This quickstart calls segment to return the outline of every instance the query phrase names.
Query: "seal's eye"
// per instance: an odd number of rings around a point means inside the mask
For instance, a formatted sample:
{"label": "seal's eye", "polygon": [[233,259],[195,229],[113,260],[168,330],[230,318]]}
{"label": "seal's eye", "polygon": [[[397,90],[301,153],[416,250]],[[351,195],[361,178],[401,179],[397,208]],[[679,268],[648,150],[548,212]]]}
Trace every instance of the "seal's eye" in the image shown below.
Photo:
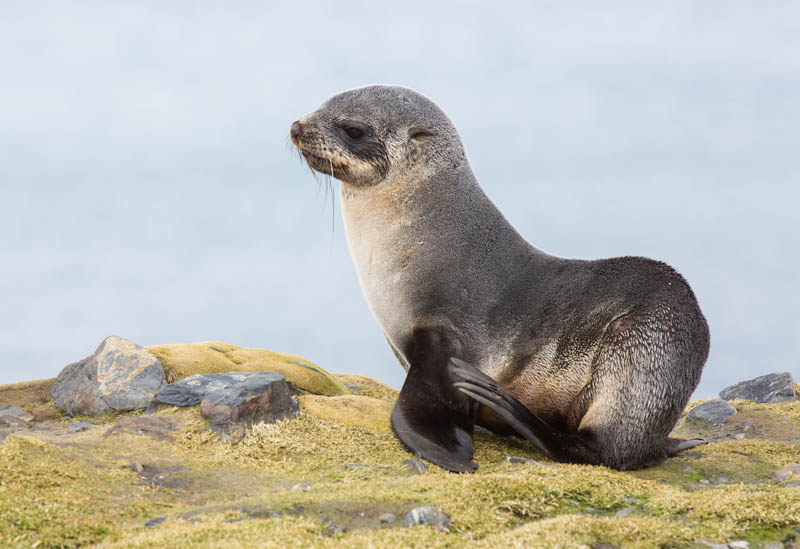
{"label": "seal's eye", "polygon": [[364,135],[364,131],[360,128],[353,126],[348,126],[344,128],[344,130],[348,137],[353,140],[357,140],[361,139]]}

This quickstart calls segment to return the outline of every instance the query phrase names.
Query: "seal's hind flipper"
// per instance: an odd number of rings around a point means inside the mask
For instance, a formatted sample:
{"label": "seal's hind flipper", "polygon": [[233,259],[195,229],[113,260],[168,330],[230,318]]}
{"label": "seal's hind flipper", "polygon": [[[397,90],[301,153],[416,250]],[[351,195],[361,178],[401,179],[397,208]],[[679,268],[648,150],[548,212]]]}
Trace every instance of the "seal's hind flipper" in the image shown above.
{"label": "seal's hind flipper", "polygon": [[500,415],[522,436],[553,460],[580,463],[596,463],[598,459],[596,453],[579,434],[557,432],[534,414],[501,385],[469,364],[456,358],[451,358],[448,367],[456,388]]}
{"label": "seal's hind flipper", "polygon": [[668,456],[672,457],[681,452],[700,445],[707,444],[706,440],[698,438],[688,439],[673,438],[669,436],[665,449]]}
{"label": "seal's hind flipper", "polygon": [[471,461],[473,450],[473,431],[477,405],[472,399],[455,388],[447,367],[448,360],[447,343],[440,332],[427,331],[414,333],[413,347],[408,355],[410,366],[408,374],[392,413],[391,422],[396,435],[413,452],[437,465],[453,472],[466,473],[476,471],[477,465]]}

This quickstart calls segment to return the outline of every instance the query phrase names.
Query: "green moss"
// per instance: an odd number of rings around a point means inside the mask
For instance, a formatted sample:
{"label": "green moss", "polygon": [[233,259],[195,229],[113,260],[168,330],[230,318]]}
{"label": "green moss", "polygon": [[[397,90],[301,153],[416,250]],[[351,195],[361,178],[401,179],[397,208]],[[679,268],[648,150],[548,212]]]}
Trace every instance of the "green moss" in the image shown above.
{"label": "green moss", "polygon": [[195,374],[206,373],[221,373],[233,371],[274,371],[280,373],[299,388],[312,393],[330,396],[345,395],[350,393],[343,383],[317,365],[297,355],[266,350],[244,348],[221,342],[200,342],[200,343],[147,346],[148,350],[157,356],[163,365],[170,382]]}
{"label": "green moss", "polygon": [[352,391],[357,395],[365,396],[387,400],[393,402],[397,399],[398,391],[397,391],[385,384],[365,376],[354,374],[335,374],[335,377],[344,383],[358,388]]}
{"label": "green moss", "polygon": [[[791,441],[733,440],[713,443],[654,468],[632,472],[549,462],[519,438],[497,436],[482,430],[475,432],[475,461],[481,465],[474,475],[455,475],[430,465],[428,474],[411,474],[401,463],[412,456],[388,428],[392,399],[364,395],[335,396],[303,395],[300,418],[255,427],[238,443],[224,442],[209,430],[197,407],[185,408],[161,407],[155,416],[169,418],[177,430],[167,439],[128,433],[106,435],[117,414],[84,432],[66,436],[64,422],[51,421],[60,431],[11,435],[0,447],[0,546],[72,546],[98,543],[113,547],[300,547],[589,547],[602,541],[626,547],[690,547],[700,539],[715,542],[745,539],[762,544],[780,539],[800,522],[800,490],[771,482],[771,472],[788,463],[800,463],[800,449]],[[450,516],[453,531],[448,534],[426,527],[404,528],[403,513],[418,505],[434,505]],[[742,404],[742,412],[782,418],[794,415],[796,403],[778,406]],[[541,464],[511,464],[502,459],[509,455],[527,457]],[[376,516],[387,511],[397,515],[395,523],[380,523]],[[143,526],[155,516],[168,519],[152,529]],[[161,484],[148,485],[147,475],[155,471]],[[625,507],[635,508],[623,518],[615,515]],[[717,476],[727,476],[728,483],[717,484]],[[298,483],[309,484],[308,489],[291,489]],[[333,526],[348,528],[338,534]]]}

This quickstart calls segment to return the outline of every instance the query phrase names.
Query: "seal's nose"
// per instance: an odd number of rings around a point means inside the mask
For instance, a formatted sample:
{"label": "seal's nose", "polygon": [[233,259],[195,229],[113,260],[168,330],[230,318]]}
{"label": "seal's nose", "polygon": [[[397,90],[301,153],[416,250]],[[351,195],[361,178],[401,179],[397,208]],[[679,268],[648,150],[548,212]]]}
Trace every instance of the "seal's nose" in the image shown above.
{"label": "seal's nose", "polygon": [[299,121],[295,121],[291,126],[290,133],[292,140],[296,141],[300,135],[301,131],[301,127]]}

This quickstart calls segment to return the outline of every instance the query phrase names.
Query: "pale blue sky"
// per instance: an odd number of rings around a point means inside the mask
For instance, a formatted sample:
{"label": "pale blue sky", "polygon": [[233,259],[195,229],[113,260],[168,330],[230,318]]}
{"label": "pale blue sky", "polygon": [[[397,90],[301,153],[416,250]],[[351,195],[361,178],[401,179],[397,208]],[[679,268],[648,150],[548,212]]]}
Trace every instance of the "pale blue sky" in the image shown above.
{"label": "pale blue sky", "polygon": [[557,255],[586,258],[639,254],[669,262],[688,278],[712,327],[712,351],[697,396],[709,396],[740,379],[787,369],[800,379],[800,295],[798,291],[800,174],[800,4],[793,2],[399,2],[4,2],[0,3],[0,296],[0,383],[55,376],[65,364],[90,354],[106,335],[121,335],[142,345],[212,340],[302,354],[331,371],[367,374],[399,387],[404,375],[365,304],[349,257],[337,202],[334,208],[287,146],[288,125],[337,91],[372,82],[411,86],[436,100],[457,124],[480,184],[525,237],[539,247]]}

